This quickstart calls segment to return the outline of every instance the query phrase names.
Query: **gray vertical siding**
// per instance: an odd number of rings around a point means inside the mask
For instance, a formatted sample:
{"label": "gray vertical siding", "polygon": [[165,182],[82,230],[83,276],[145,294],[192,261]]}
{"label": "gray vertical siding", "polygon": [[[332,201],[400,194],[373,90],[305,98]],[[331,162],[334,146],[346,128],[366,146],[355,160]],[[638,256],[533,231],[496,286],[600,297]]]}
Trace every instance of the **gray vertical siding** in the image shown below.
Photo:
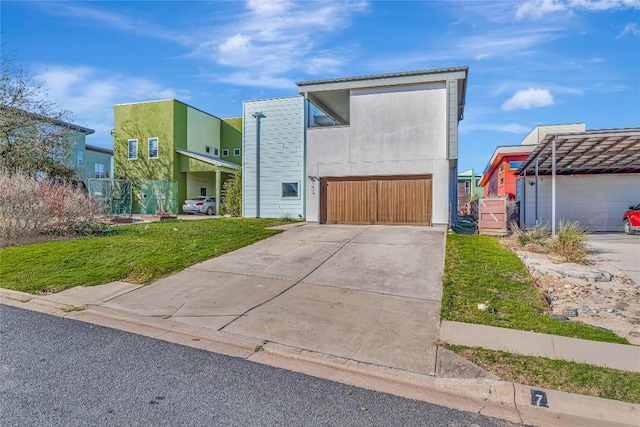
{"label": "gray vertical siding", "polygon": [[[256,217],[256,119],[251,115],[256,112],[261,112],[260,125],[260,203],[259,216],[265,218],[304,218],[305,182],[304,176],[305,166],[304,159],[305,151],[304,98],[300,96],[248,101],[243,102],[243,217]],[[299,198],[282,198],[281,190],[283,182],[298,182]]]}

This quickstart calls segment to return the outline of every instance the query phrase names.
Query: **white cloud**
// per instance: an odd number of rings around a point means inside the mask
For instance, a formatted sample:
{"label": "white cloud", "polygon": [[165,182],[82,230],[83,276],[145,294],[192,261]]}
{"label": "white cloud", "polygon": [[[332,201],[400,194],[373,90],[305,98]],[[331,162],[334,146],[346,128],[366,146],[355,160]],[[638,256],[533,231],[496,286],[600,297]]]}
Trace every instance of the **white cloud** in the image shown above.
{"label": "white cloud", "polygon": [[552,95],[547,89],[533,88],[529,88],[527,89],[518,91],[509,99],[503,103],[501,108],[506,111],[509,111],[519,109],[526,109],[537,108],[552,105],[555,103]]}
{"label": "white cloud", "polygon": [[640,0],[544,0],[529,0],[520,4],[516,11],[516,19],[522,19],[528,17],[535,19],[541,18],[547,15],[562,12],[567,13],[571,13],[575,11],[589,11],[596,12],[612,10],[629,9],[640,9]]}
{"label": "white cloud", "polygon": [[153,81],[143,78],[122,75],[118,75],[90,67],[79,67],[59,66],[39,67],[44,70],[35,75],[34,80],[45,87],[51,99],[56,101],[62,109],[68,110],[73,114],[73,123],[96,130],[96,134],[90,138],[99,140],[104,145],[108,145],[110,141],[109,132],[113,127],[113,105],[120,103],[148,100],[177,98],[188,99],[188,92],[180,91],[160,85]]}
{"label": "white cloud", "polygon": [[135,19],[122,13],[110,12],[94,7],[77,3],[65,2],[38,2],[37,5],[41,10],[52,15],[71,18],[81,22],[96,22],[110,28],[115,28],[151,37],[185,43],[189,42],[189,38],[183,33],[164,28],[157,22],[148,23],[143,16],[135,15]]}
{"label": "white cloud", "polygon": [[619,39],[627,35],[636,36],[640,36],[640,29],[637,23],[630,23],[626,25],[624,29],[621,33],[617,38]]}
{"label": "white cloud", "polygon": [[337,72],[350,56],[346,47],[342,46],[329,52],[323,47],[326,38],[348,26],[353,16],[366,10],[367,2],[317,2],[271,1],[252,0],[246,3],[246,13],[240,15],[232,22],[222,27],[213,28],[213,34],[200,41],[194,49],[192,55],[234,69],[229,76],[217,78],[217,80],[240,85],[255,85],[254,81],[260,80],[263,87],[281,88],[290,80],[285,76],[293,72],[312,74],[320,72]]}

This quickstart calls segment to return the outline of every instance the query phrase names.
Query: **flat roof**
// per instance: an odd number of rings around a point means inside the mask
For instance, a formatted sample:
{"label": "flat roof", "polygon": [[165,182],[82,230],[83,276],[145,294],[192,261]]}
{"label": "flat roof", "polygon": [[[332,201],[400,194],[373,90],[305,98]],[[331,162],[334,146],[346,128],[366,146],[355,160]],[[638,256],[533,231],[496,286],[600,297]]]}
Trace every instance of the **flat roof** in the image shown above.
{"label": "flat roof", "polygon": [[98,152],[106,154],[113,155],[113,150],[111,149],[99,147],[94,145],[86,144],[85,145],[85,149],[92,151]]}
{"label": "flat roof", "polygon": [[469,66],[458,67],[413,71],[330,79],[300,82],[296,82],[299,92],[320,109],[341,125],[347,125],[350,121],[350,111],[349,102],[351,90],[358,89],[425,84],[454,80],[458,80],[458,94],[459,120],[462,120],[465,102]]}
{"label": "flat roof", "polygon": [[600,174],[623,173],[640,173],[640,128],[620,128],[614,129],[593,130],[582,132],[548,134],[536,147],[529,156],[516,171],[516,175],[533,175],[535,171],[536,160],[538,161],[538,175],[551,175],[553,171],[553,158],[552,153],[554,140],[555,142],[555,174]]}

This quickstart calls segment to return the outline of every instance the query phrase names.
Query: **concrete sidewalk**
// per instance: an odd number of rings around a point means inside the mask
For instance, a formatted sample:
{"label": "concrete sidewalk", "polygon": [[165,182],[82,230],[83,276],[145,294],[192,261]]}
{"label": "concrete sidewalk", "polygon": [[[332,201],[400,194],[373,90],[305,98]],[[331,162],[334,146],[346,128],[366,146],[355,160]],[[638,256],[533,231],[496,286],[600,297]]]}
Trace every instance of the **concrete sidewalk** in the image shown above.
{"label": "concrete sidewalk", "polygon": [[0,289],[0,302],[114,328],[359,386],[518,422],[539,425],[636,425],[640,415],[640,406],[548,390],[549,409],[531,405],[531,387],[504,382],[436,344],[440,333],[441,277],[444,265],[445,228],[423,227],[340,226],[305,225],[289,227],[286,232],[242,249],[199,264],[145,287],[119,282],[89,288],[77,287],[54,295],[36,296]]}

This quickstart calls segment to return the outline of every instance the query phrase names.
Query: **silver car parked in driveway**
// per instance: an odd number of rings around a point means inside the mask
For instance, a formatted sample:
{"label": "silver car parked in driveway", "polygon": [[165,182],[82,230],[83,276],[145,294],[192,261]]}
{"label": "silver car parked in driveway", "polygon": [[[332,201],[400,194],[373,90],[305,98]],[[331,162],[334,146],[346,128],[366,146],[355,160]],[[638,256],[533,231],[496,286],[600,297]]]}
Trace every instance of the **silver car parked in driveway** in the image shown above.
{"label": "silver car parked in driveway", "polygon": [[199,196],[185,200],[183,204],[182,209],[185,214],[193,214],[200,213],[208,215],[216,215],[216,198],[214,197]]}

